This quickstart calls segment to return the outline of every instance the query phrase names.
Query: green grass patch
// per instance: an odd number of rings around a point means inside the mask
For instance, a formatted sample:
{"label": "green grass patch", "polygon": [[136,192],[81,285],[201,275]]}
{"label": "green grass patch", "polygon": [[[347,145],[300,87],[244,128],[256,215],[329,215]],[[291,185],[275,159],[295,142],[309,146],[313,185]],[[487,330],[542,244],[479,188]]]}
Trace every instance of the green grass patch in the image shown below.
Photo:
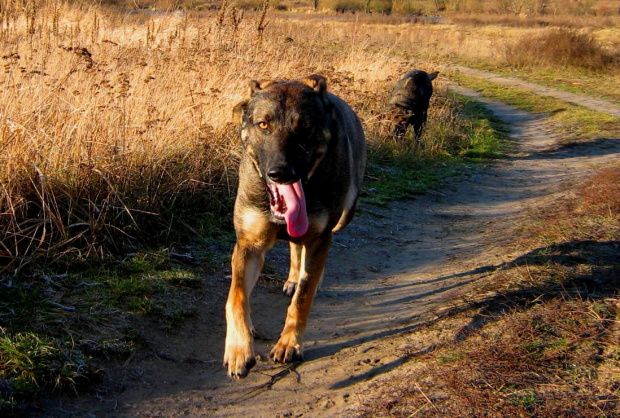
{"label": "green grass patch", "polygon": [[68,342],[63,342],[29,332],[12,334],[0,327],[0,413],[8,415],[19,415],[24,414],[22,400],[31,400],[41,393],[57,393],[76,392],[82,385],[92,382],[97,376],[98,370],[90,366],[87,359],[80,351],[67,346]]}
{"label": "green grass patch", "polygon": [[125,263],[125,268],[129,267],[130,274],[119,273],[115,270],[109,271],[107,275],[99,278],[107,291],[108,301],[110,306],[132,314],[148,316],[159,321],[165,329],[173,329],[180,325],[185,318],[190,317],[196,314],[196,308],[189,303],[193,298],[194,291],[203,289],[203,279],[197,272],[176,266],[165,265],[157,267],[146,260],[149,255],[140,255]]}
{"label": "green grass patch", "polygon": [[458,155],[469,159],[480,160],[502,157],[509,147],[509,144],[507,135],[508,129],[505,123],[488,111],[479,103],[471,99],[464,97],[459,98],[465,103],[463,111],[464,116],[468,123],[464,125],[463,129],[468,139],[468,144]]}
{"label": "green grass patch", "polygon": [[443,364],[454,363],[462,359],[462,357],[460,353],[456,352],[445,352],[437,357],[438,362],[439,362]]}
{"label": "green grass patch", "polygon": [[447,178],[457,175],[464,164],[458,164],[455,160],[444,158],[442,159],[432,159],[407,162],[392,166],[378,165],[371,163],[368,166],[362,194],[363,201],[374,205],[385,206],[395,200],[410,198],[423,194],[429,189],[439,187]]}
{"label": "green grass patch", "polygon": [[124,261],[94,263],[89,267],[74,268],[66,274],[56,275],[38,273],[15,281],[1,281],[0,302],[0,413],[20,415],[40,396],[62,393],[76,393],[96,381],[103,359],[125,359],[143,344],[139,331],[133,328],[132,318],[145,317],[164,330],[174,331],[187,318],[197,314],[197,304],[204,294],[204,273],[201,269],[176,262],[163,252],[138,253]]}
{"label": "green grass patch", "polygon": [[362,194],[363,201],[375,205],[384,206],[395,200],[410,198],[423,194],[430,189],[437,189],[449,179],[475,170],[476,165],[487,162],[491,159],[501,158],[509,147],[505,124],[486,110],[476,101],[454,94],[449,99],[460,102],[460,107],[455,119],[449,123],[444,122],[438,123],[430,120],[419,144],[415,142],[411,128],[402,142],[384,142],[379,148],[371,149]]}
{"label": "green grass patch", "polygon": [[536,406],[543,404],[542,400],[538,398],[538,396],[534,393],[514,393],[511,398],[511,402],[514,406],[522,408],[528,411],[533,411]]}

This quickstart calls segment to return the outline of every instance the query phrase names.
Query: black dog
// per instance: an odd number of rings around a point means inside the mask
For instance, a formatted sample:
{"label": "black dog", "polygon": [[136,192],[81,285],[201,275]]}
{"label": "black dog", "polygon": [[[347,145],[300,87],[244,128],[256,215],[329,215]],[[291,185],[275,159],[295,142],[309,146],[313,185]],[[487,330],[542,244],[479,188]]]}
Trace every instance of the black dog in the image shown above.
{"label": "black dog", "polygon": [[429,74],[421,70],[413,70],[404,75],[396,84],[392,91],[386,107],[386,113],[391,119],[394,125],[394,135],[400,139],[404,136],[409,126],[413,125],[416,141],[420,138],[427,119],[427,111],[429,106],[429,102],[433,92],[432,80],[436,78],[439,72],[434,72]]}
{"label": "black dog", "polygon": [[302,79],[290,81],[251,81],[251,98],[238,104],[233,111],[236,122],[240,125],[243,148],[239,174],[239,186],[234,209],[234,222],[237,238],[232,258],[232,281],[226,306],[227,333],[225,346],[224,363],[231,377],[244,378],[255,363],[249,298],[263,265],[265,254],[277,240],[290,241],[291,265],[284,292],[292,297],[283,330],[269,357],[278,362],[291,362],[301,358],[303,336],[316,289],[322,277],[333,233],[347,225],[353,216],[366,162],[366,145],[361,123],[355,113],[343,100],[327,92],[325,77],[314,75]]}

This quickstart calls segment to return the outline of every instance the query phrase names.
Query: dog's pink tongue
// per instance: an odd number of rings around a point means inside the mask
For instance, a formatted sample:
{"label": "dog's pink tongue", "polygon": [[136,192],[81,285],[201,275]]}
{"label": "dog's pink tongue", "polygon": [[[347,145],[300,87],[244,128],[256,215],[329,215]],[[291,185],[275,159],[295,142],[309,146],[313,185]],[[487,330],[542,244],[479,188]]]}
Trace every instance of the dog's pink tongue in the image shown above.
{"label": "dog's pink tongue", "polygon": [[304,192],[300,181],[289,185],[277,185],[278,192],[285,202],[287,208],[285,214],[284,214],[287,225],[287,231],[290,236],[295,237],[301,237],[307,232],[309,225],[306,210],[306,204]]}

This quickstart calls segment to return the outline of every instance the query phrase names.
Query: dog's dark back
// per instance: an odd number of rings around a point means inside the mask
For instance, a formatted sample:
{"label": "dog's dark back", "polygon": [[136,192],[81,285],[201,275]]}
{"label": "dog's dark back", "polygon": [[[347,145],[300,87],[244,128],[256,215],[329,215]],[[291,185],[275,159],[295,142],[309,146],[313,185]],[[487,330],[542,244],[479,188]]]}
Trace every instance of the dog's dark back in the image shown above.
{"label": "dog's dark back", "polygon": [[417,140],[421,136],[423,127],[427,119],[427,113],[431,97],[433,93],[432,81],[438,76],[438,72],[427,73],[421,70],[413,70],[404,75],[395,85],[390,95],[386,109],[386,113],[394,118],[394,134],[399,137],[404,136],[409,125],[413,125],[416,138]]}

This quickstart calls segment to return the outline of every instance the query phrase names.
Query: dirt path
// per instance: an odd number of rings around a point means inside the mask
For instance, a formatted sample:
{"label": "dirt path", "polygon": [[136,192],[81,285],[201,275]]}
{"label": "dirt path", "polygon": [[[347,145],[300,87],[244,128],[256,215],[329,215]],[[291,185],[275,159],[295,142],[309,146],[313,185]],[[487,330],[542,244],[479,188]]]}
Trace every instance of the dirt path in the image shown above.
{"label": "dirt path", "polygon": [[483,79],[497,84],[524,89],[543,96],[548,96],[574,104],[586,107],[596,111],[608,113],[616,117],[620,117],[620,106],[606,101],[578,94],[567,92],[525,81],[518,78],[512,77],[501,76],[492,72],[470,68],[464,66],[452,65],[447,68],[458,71],[466,75]]}
{"label": "dirt path", "polygon": [[[457,296],[468,290],[468,285],[500,264],[519,256],[508,252],[511,239],[507,231],[528,210],[570,192],[571,184],[585,173],[589,173],[618,156],[620,140],[607,139],[581,145],[554,147],[553,127],[544,117],[531,115],[496,102],[478,97],[492,111],[511,125],[516,150],[510,157],[487,169],[472,168],[455,184],[411,201],[396,202],[388,208],[365,207],[350,227],[337,236],[330,257],[323,286],[316,300],[306,337],[305,361],[289,369],[261,360],[247,379],[238,382],[228,379],[221,364],[224,336],[223,307],[229,281],[214,277],[210,300],[204,303],[200,316],[174,336],[145,328],[144,335],[154,349],[149,355],[130,359],[123,368],[113,372],[118,386],[94,400],[85,398],[76,404],[63,406],[64,411],[77,409],[101,416],[174,416],[178,415],[255,416],[334,416],[354,413],[370,381],[393,371],[406,361],[403,351],[410,343],[405,334],[422,322],[434,317],[436,310],[451,304]],[[253,323],[265,340],[256,341],[257,351],[265,358],[281,329],[288,300],[276,286],[262,285],[257,288],[253,300]],[[284,251],[278,250],[268,260],[283,275],[287,264]],[[419,350],[428,349],[427,342],[419,341]],[[476,96],[474,92],[459,88],[460,93]]]}

